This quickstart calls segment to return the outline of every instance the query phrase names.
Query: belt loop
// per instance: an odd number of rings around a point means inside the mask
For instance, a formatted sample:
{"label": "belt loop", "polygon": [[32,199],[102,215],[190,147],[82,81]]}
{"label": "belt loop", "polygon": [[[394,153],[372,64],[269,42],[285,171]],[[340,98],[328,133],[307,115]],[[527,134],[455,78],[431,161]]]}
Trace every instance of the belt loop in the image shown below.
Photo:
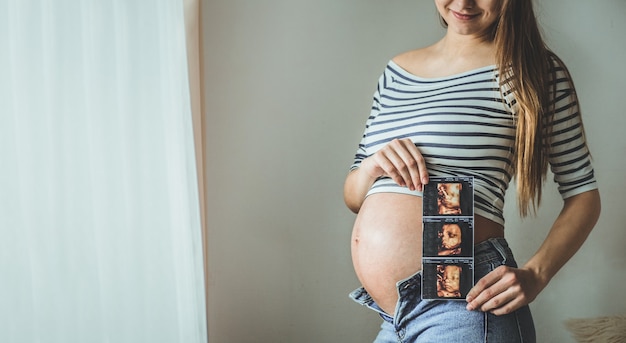
{"label": "belt loop", "polygon": [[503,265],[506,265],[507,261],[507,255],[506,250],[502,244],[501,243],[499,238],[493,238],[488,240],[492,245],[500,254],[503,260]]}

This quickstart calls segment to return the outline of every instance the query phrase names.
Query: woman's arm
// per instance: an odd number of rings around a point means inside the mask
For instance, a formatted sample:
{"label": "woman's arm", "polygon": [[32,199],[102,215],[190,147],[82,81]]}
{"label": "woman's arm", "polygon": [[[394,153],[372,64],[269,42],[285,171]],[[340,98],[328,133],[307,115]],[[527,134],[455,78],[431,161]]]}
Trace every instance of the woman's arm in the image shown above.
{"label": "woman's arm", "polygon": [[369,189],[377,178],[384,176],[391,177],[398,185],[407,187],[412,190],[422,190],[422,184],[428,183],[428,174],[424,160],[421,154],[413,142],[409,139],[395,139],[380,150],[362,161],[359,167],[351,171],[347,177],[344,186],[344,200],[349,209],[355,213],[358,212]]}
{"label": "woman's arm", "polygon": [[565,200],[563,208],[545,240],[534,256],[520,269],[503,266],[499,267],[479,281],[467,296],[468,310],[473,310],[477,309],[498,315],[510,313],[534,300],[539,293],[544,289],[552,278],[569,259],[579,250],[598,220],[601,209],[601,202],[598,190],[593,190],[576,195]]}
{"label": "woman's arm", "polygon": [[354,213],[358,213],[368,191],[371,186],[375,181],[377,177],[371,177],[360,167],[349,172],[344,184],[344,201],[349,209]]}

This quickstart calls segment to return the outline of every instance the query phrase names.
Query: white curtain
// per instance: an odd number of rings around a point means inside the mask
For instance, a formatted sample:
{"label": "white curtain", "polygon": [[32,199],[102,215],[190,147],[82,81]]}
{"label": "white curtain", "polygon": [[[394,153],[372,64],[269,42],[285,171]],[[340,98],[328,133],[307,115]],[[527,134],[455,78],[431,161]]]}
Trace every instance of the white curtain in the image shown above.
{"label": "white curtain", "polygon": [[0,343],[133,342],[207,342],[200,214],[185,42],[184,8],[181,0],[0,0],[0,159]]}

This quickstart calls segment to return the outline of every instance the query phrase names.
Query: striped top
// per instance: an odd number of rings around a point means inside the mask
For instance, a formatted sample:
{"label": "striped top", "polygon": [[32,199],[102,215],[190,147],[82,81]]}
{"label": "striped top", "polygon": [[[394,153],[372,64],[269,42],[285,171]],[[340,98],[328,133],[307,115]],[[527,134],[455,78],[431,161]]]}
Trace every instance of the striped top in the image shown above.
{"label": "striped top", "polygon": [[[413,75],[390,61],[379,81],[369,118],[351,169],[358,168],[363,159],[373,154],[395,138],[410,138],[416,145],[424,157],[430,176],[474,176],[475,213],[504,225],[503,211],[505,194],[514,172],[514,160],[515,125],[514,120],[515,102],[512,94],[502,97],[499,87],[496,67],[492,65],[450,76],[437,78],[424,78]],[[549,162],[561,195],[565,198],[597,188],[589,153],[584,138],[581,119],[577,104],[571,95],[573,90],[563,68],[555,64],[557,80],[556,112],[554,118],[549,150]],[[413,191],[398,185],[386,176],[375,181],[368,193],[391,192],[422,196],[421,192]]]}

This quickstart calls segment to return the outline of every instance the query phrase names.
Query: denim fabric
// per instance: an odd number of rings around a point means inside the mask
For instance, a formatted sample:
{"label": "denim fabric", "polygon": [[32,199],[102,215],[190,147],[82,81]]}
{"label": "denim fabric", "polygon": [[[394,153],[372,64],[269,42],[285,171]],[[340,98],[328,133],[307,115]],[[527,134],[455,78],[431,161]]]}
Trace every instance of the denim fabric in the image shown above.
{"label": "denim fabric", "polygon": [[[466,301],[436,300],[421,300],[421,272],[397,283],[399,298],[393,318],[383,312],[364,289],[360,288],[351,293],[350,297],[357,302],[379,313],[384,320],[374,343],[397,342],[405,343],[448,342],[471,343],[485,342],[510,343],[516,342],[531,343],[536,342],[533,320],[528,306],[523,307],[511,314],[499,316],[483,312],[466,310]],[[501,265],[518,267],[506,240],[502,238],[493,238],[475,245],[475,281]]]}

